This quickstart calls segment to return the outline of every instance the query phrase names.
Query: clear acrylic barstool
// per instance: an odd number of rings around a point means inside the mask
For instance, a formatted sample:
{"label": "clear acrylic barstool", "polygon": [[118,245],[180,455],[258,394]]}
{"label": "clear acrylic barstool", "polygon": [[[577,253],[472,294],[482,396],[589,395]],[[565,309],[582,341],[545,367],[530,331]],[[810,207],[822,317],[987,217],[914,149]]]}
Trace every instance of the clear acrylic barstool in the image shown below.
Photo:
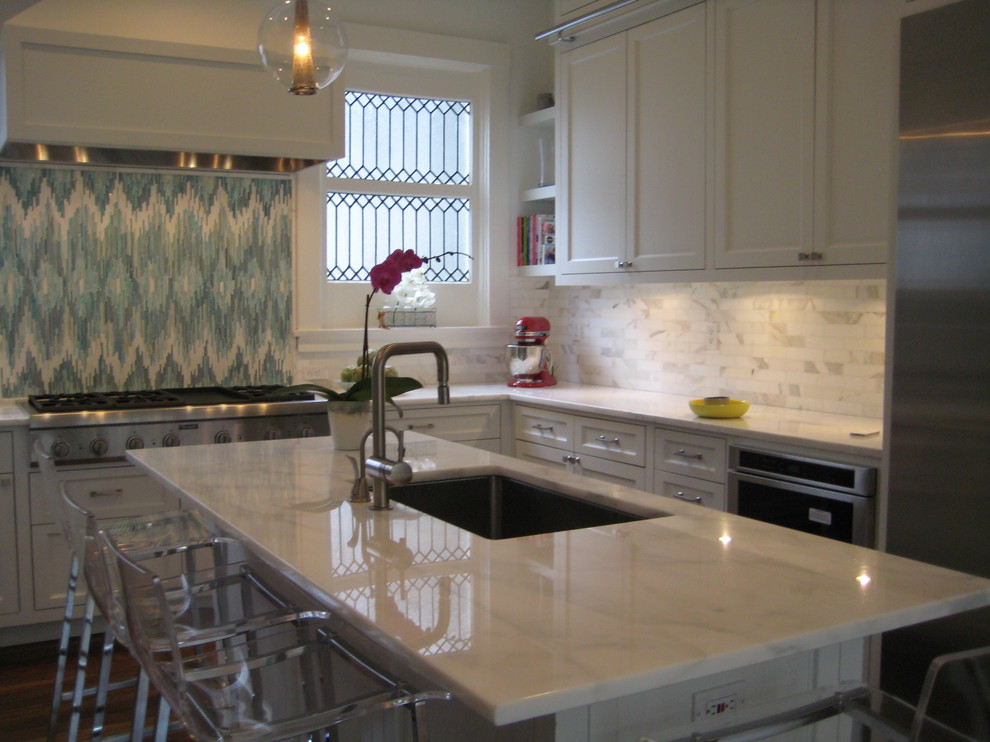
{"label": "clear acrylic barstool", "polygon": [[[70,640],[83,560],[63,505],[62,487],[55,473],[55,466],[51,456],[40,444],[35,444],[35,455],[52,511],[57,518],[70,550],[70,560],[66,589],[66,600],[59,642],[55,680],[46,738],[51,742],[55,739],[63,702],[70,702],[67,742],[75,742],[78,737],[81,721],[83,699],[96,695],[96,701],[93,716],[92,739],[98,742],[102,737],[106,696],[108,692],[137,684],[138,688],[134,716],[135,723],[130,736],[136,739],[138,721],[143,727],[148,685],[147,677],[143,675],[113,684],[109,682],[115,636],[112,626],[108,625],[104,638],[100,671],[97,683],[86,686],[89,658],[89,649],[96,609],[96,590],[90,589],[87,594],[74,678],[71,689],[66,690],[66,673],[68,666]],[[131,542],[126,533],[138,534],[133,546],[148,552],[154,546],[160,547],[197,542],[209,542],[214,536],[206,522],[196,514],[186,516],[180,521],[172,520],[178,511],[129,518],[116,518],[103,521],[104,527],[113,528],[120,534],[122,547],[128,549]]]}
{"label": "clear acrylic barstool", "polygon": [[[675,742],[755,742],[832,718],[846,716],[852,723],[849,739],[883,742],[990,742],[990,646],[938,656],[930,664],[917,704],[913,706],[869,684],[850,682],[831,688],[818,689],[796,696],[782,709],[767,715],[754,714],[717,728],[705,727]],[[933,710],[932,700],[940,698],[942,709],[936,714]],[[640,742],[653,742],[649,737],[640,737]]]}
{"label": "clear acrylic barstool", "polygon": [[[292,620],[226,636],[220,642],[199,645],[197,653],[184,652],[181,643],[182,628],[170,607],[169,584],[143,563],[135,562],[115,545],[111,533],[104,536],[118,570],[122,600],[132,652],[194,739],[236,742],[269,742],[291,738],[324,738],[328,730],[343,723],[404,708],[412,712],[410,719],[413,739],[426,742],[425,705],[428,700],[449,700],[450,694],[443,691],[417,691],[363,659],[334,632],[332,618],[322,611],[297,612]],[[340,687],[347,687],[347,697],[340,697]],[[162,645],[162,637],[167,637],[167,647]]]}

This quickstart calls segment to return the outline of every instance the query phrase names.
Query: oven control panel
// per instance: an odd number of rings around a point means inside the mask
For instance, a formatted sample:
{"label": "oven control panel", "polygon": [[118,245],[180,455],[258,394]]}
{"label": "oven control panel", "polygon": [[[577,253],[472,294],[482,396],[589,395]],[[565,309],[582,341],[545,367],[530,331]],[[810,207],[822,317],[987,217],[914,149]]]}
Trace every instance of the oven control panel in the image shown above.
{"label": "oven control panel", "polygon": [[329,435],[329,422],[325,412],[312,412],[303,414],[153,422],[85,425],[61,428],[36,429],[32,433],[33,441],[39,441],[44,450],[49,451],[59,464],[82,464],[123,459],[126,451],[146,448],[169,447],[319,436]]}

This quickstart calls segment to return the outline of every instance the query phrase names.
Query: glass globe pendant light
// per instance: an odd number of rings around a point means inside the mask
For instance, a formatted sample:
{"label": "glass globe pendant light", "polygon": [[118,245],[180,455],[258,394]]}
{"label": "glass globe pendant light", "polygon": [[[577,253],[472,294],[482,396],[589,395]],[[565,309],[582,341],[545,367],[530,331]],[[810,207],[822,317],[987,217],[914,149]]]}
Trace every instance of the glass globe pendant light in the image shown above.
{"label": "glass globe pendant light", "polygon": [[333,82],[344,68],[347,56],[347,44],[344,28],[331,8],[318,2],[310,4],[309,0],[283,0],[261,23],[258,33],[258,49],[264,67],[291,93],[299,95],[313,95]]}

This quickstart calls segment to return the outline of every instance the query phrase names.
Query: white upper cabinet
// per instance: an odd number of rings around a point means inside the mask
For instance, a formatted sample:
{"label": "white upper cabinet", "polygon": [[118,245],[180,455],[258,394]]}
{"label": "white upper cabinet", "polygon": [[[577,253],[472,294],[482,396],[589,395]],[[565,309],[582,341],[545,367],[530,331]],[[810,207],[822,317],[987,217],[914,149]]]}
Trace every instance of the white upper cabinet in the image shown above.
{"label": "white upper cabinet", "polygon": [[[343,80],[313,96],[291,96],[263,69],[255,46],[254,31],[264,15],[263,9],[237,2],[192,3],[185,0],[171,5],[171,25],[156,16],[137,12],[128,24],[113,19],[130,11],[128,3],[114,5],[121,13],[78,13],[81,23],[96,17],[107,21],[98,27],[70,28],[69,18],[61,24],[28,11],[4,24],[2,35],[3,67],[3,122],[0,133],[3,142],[228,154],[234,155],[322,160],[338,158],[343,152]],[[231,40],[230,25],[214,16],[222,10],[238,20],[244,31]],[[90,4],[68,4],[65,16]],[[148,3],[134,2],[139,12]],[[205,43],[210,36],[219,40],[216,44]],[[187,27],[204,33],[184,33]]]}
{"label": "white upper cabinet", "polygon": [[705,9],[698,5],[562,54],[558,70],[559,88],[563,99],[560,144],[565,185],[558,207],[558,238],[567,248],[560,274],[620,274],[704,267],[706,138],[705,48]]}
{"label": "white upper cabinet", "polygon": [[730,0],[716,3],[715,30],[715,120],[716,142],[715,169],[715,268],[795,264],[800,251],[810,252],[813,225],[815,34],[815,0]]}
{"label": "white upper cabinet", "polygon": [[897,73],[897,7],[892,3],[855,0],[711,0],[569,50],[562,43],[558,61],[559,129],[558,255],[560,283],[861,277],[883,275],[893,222]]}
{"label": "white upper cabinet", "polygon": [[885,263],[893,229],[896,180],[898,65],[898,12],[894,3],[853,0],[832,0],[818,3],[817,24],[818,29],[816,91],[816,151],[814,251],[820,254],[817,260],[823,264]]}
{"label": "white upper cabinet", "polygon": [[[563,273],[597,273],[614,271],[617,263],[626,259],[626,85],[626,35],[620,34],[590,44],[559,57],[558,75],[559,107],[564,113],[558,124],[561,171],[558,175],[557,217],[558,261],[564,260],[559,270]],[[560,244],[567,245],[565,256],[561,256]]]}
{"label": "white upper cabinet", "polygon": [[892,215],[892,155],[895,141],[896,25],[891,4],[851,0],[721,0],[716,4],[715,31],[715,268],[885,263]]}

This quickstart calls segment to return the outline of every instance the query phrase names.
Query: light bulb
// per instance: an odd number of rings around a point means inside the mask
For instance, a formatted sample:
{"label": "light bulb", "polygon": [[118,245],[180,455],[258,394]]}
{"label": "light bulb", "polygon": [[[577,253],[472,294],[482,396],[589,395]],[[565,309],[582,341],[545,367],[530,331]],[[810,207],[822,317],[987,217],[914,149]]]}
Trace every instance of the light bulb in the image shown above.
{"label": "light bulb", "polygon": [[300,95],[312,95],[332,83],[339,75],[346,64],[347,44],[343,26],[330,7],[320,4],[310,5],[309,0],[285,0],[261,22],[258,33],[258,50],[265,68],[292,93]]}

